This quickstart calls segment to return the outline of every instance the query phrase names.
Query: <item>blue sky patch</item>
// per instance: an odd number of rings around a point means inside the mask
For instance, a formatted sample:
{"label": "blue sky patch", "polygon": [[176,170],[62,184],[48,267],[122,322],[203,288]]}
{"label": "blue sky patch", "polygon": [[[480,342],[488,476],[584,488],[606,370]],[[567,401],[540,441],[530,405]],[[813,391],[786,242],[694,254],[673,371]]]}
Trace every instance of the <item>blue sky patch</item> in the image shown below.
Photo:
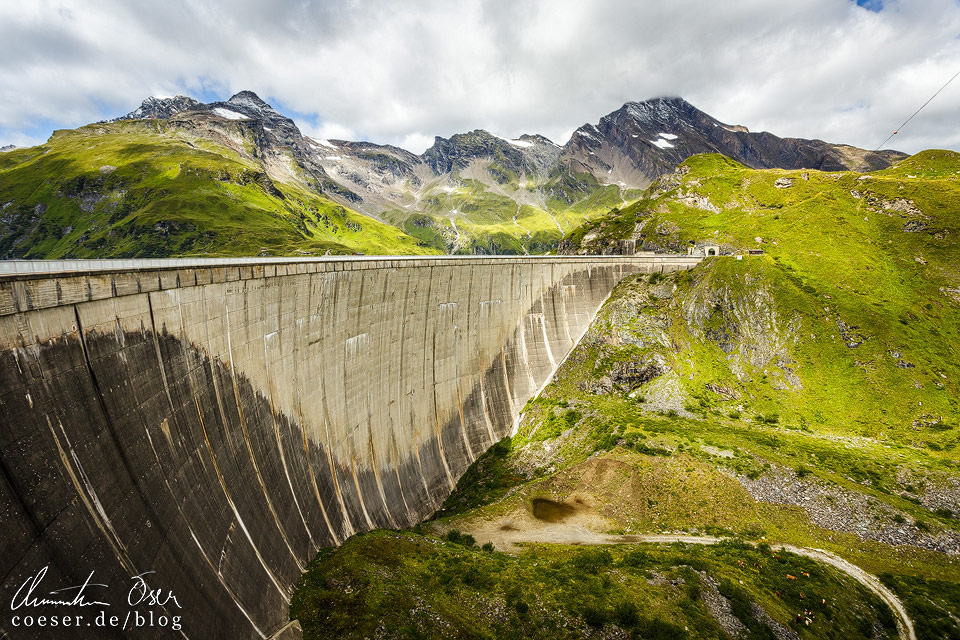
{"label": "blue sky patch", "polygon": [[855,0],[856,4],[861,7],[870,11],[879,12],[883,10],[884,6],[883,0]]}

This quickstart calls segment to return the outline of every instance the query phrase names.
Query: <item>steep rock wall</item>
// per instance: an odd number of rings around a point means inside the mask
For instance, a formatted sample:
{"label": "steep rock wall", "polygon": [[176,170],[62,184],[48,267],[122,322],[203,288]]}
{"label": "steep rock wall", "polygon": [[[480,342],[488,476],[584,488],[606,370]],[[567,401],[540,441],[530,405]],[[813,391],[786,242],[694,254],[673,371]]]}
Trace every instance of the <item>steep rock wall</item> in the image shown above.
{"label": "steep rock wall", "polygon": [[313,261],[141,270],[7,278],[0,280],[0,525],[5,537],[0,556],[3,600],[9,602],[23,582],[47,565],[44,587],[80,585],[92,570],[105,598],[122,618],[132,577],[150,570],[149,586],[174,592],[179,604],[152,609],[183,618],[180,631],[169,628],[52,630],[11,626],[9,612],[0,618],[0,628],[11,637],[118,637],[263,638],[285,625],[290,594],[305,565],[320,547],[337,544],[356,531],[412,525],[434,512],[472,461],[493,443],[509,433],[520,410],[584,332],[611,288],[627,274],[690,268],[699,258],[563,257]]}

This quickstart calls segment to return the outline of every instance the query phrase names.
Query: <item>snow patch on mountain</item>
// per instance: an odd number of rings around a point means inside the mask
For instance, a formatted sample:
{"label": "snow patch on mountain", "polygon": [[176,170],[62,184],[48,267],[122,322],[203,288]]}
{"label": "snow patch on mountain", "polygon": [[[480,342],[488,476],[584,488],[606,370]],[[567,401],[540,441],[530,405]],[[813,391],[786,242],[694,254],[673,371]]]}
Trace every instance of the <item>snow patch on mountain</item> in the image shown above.
{"label": "snow patch on mountain", "polygon": [[649,141],[654,145],[661,149],[672,148],[675,146],[666,140],[661,139],[657,138],[659,139]]}
{"label": "snow patch on mountain", "polygon": [[219,107],[215,107],[212,111],[221,117],[232,120],[246,120],[250,118],[238,112],[223,108]]}
{"label": "snow patch on mountain", "polygon": [[532,142],[516,139],[510,139],[500,136],[493,134],[495,138],[496,137],[516,147],[521,148],[528,148],[533,146]]}
{"label": "snow patch on mountain", "polygon": [[597,126],[591,124],[587,124],[575,131],[574,135],[586,138],[592,139],[599,142],[600,131],[595,127]]}

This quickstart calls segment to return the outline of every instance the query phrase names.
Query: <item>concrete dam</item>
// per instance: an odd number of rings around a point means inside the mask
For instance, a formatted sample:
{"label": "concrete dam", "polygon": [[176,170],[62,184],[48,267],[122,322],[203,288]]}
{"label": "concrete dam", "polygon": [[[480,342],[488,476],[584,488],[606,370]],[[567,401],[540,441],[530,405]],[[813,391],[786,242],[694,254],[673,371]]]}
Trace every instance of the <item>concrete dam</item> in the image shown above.
{"label": "concrete dam", "polygon": [[[584,332],[615,285],[628,274],[686,270],[702,260],[691,256],[499,257],[240,259],[0,263],[0,512],[2,591],[1,635],[12,638],[271,638],[287,624],[289,599],[303,569],[321,547],[338,544],[357,531],[411,526],[435,512],[471,463],[493,443],[510,434],[521,409],[546,381]],[[88,614],[88,619],[68,629],[25,625],[25,615]],[[90,625],[95,607],[55,605],[38,599],[75,600],[78,592],[118,618],[116,625]],[[129,611],[163,618],[167,623],[137,626]]]}

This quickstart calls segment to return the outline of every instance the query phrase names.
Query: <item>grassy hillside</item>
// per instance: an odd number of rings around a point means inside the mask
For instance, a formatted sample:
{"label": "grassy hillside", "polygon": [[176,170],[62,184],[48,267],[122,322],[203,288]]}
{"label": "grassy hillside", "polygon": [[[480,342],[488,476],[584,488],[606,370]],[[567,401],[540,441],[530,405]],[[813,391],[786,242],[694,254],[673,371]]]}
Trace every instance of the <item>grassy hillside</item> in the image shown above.
{"label": "grassy hillside", "polygon": [[[917,155],[888,170],[869,174],[750,170],[719,156],[697,156],[653,184],[640,201],[567,236],[566,250],[587,253],[620,249],[627,238],[651,250],[717,243],[728,253],[762,247],[764,256],[710,258],[690,272],[631,277],[619,284],[586,334],[539,397],[526,405],[517,433],[488,451],[468,470],[433,522],[396,538],[406,552],[394,562],[373,550],[382,534],[363,535],[320,557],[306,574],[292,610],[311,635],[343,607],[342,584],[361,585],[349,603],[359,618],[394,630],[441,624],[450,637],[537,636],[560,626],[572,637],[882,637],[891,630],[888,616],[846,582],[841,617],[816,614],[810,624],[796,616],[809,607],[766,579],[772,560],[751,556],[779,543],[830,551],[874,574],[905,602],[922,640],[960,638],[960,363],[960,212],[960,155],[935,151]],[[715,609],[716,597],[669,582],[681,564],[701,570],[718,585],[728,580],[742,592],[721,591],[742,630]],[[664,547],[638,537],[679,533],[751,541],[732,556],[718,548]],[[616,618],[621,599],[636,603],[656,630]],[[576,559],[586,552],[565,545],[618,542],[598,564]],[[622,563],[632,553],[645,553],[644,587]],[[442,537],[462,543],[464,534],[490,551],[460,551]],[[821,577],[803,589],[826,588],[827,566],[813,563]],[[757,607],[795,636],[763,623]],[[528,605],[523,616],[510,608],[520,597]],[[677,590],[645,590],[666,580]],[[416,622],[415,610],[431,621]]]}
{"label": "grassy hillside", "polygon": [[[697,377],[690,389],[697,402],[715,403],[717,394],[695,392],[692,387],[730,378],[717,364],[730,359],[731,321],[767,312],[770,305],[758,298],[752,308],[736,305],[744,293],[761,290],[781,307],[782,343],[761,374],[768,378],[770,390],[750,389],[758,411],[775,411],[799,425],[886,439],[898,439],[935,449],[949,445],[959,408],[956,354],[960,348],[960,184],[960,154],[932,151],[909,158],[893,168],[871,174],[763,171],[751,171],[718,156],[693,157],[675,174],[658,181],[639,203],[576,232],[567,241],[568,246],[587,252],[602,250],[626,238],[636,238],[638,246],[682,248],[692,243],[715,242],[728,251],[761,248],[767,255],[742,262],[722,261],[697,275],[697,306],[684,311],[698,333],[715,339],[680,343],[702,363],[697,371],[681,371]],[[788,403],[777,387],[797,387]],[[756,353],[739,355],[757,361]]]}
{"label": "grassy hillside", "polygon": [[[263,165],[209,139],[158,121],[136,121],[87,126],[73,131],[58,131],[46,145],[0,154],[0,256],[29,258],[296,255],[361,252],[384,254],[436,253],[398,229],[361,215],[319,196],[297,181],[281,182],[270,179]],[[253,150],[253,141],[243,139],[245,129],[235,124],[238,144]]]}
{"label": "grassy hillside", "polygon": [[[853,510],[851,491],[868,496],[873,528],[861,532],[881,543],[894,534],[881,526],[886,522],[902,525],[920,522],[911,541],[921,547],[928,532],[960,530],[953,511],[940,505],[960,496],[949,480],[957,475],[957,389],[948,383],[959,374],[955,361],[942,362],[948,384],[916,387],[912,368],[898,380],[858,376],[855,356],[828,335],[839,330],[796,303],[802,292],[789,283],[774,280],[781,268],[769,259],[736,261],[719,257],[690,272],[662,277],[634,277],[621,283],[590,330],[539,398],[528,403],[521,426],[501,464],[518,472],[513,483],[485,486],[465,478],[465,488],[447,502],[448,512],[462,512],[500,498],[512,487],[532,479],[568,483],[568,469],[602,467],[592,456],[617,449],[639,454],[649,470],[641,499],[624,502],[613,495],[632,474],[615,479],[602,503],[617,504],[610,514],[627,532],[719,527],[745,535],[768,526],[751,496],[771,492],[765,482],[796,481],[798,497],[779,495],[785,505],[832,486]],[[802,521],[791,534],[789,524],[777,524],[781,541],[811,542]],[[854,527],[857,513],[844,523],[836,511],[833,524]],[[585,482],[584,489],[600,495],[606,488]],[[728,295],[729,310],[712,300]],[[936,425],[921,419],[936,411]],[[664,499],[645,502],[661,491]],[[622,467],[621,461],[610,460],[611,468]]]}
{"label": "grassy hillside", "polygon": [[[305,638],[563,638],[714,639],[730,637],[725,629],[738,630],[741,638],[776,639],[775,631],[796,630],[810,638],[896,638],[894,618],[878,598],[841,573],[790,554],[774,554],[771,550],[731,542],[713,547],[638,547],[625,545],[599,549],[537,544],[514,556],[476,547],[470,539],[455,534],[441,540],[412,533],[376,532],[352,538],[336,551],[323,551],[312,563],[293,598],[290,609],[303,625]],[[729,611],[718,618],[710,609],[723,598]],[[777,627],[776,619],[794,621]]]}

